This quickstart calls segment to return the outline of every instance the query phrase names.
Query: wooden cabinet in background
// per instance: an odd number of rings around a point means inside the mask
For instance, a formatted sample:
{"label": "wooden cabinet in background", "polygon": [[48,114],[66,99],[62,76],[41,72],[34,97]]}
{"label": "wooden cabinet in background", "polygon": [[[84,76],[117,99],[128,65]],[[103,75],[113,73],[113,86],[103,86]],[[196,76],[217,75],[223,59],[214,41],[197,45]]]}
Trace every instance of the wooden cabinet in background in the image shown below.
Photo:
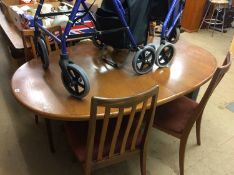
{"label": "wooden cabinet in background", "polygon": [[186,3],[185,8],[183,13],[182,22],[182,28],[186,30],[184,31],[190,32],[194,32],[198,31],[201,21],[203,17],[204,12],[207,0],[187,0]]}

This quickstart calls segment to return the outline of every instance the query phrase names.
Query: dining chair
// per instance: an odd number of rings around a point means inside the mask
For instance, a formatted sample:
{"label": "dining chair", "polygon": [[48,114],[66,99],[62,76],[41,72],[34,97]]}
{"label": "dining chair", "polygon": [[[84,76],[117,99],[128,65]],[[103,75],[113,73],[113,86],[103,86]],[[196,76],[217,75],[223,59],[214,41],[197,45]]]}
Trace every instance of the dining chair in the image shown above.
{"label": "dining chair", "polygon": [[[37,58],[36,46],[35,48],[35,46],[33,36],[34,38],[34,31],[29,29],[28,30],[24,30],[20,33],[22,33],[22,36],[24,48],[25,61],[28,61],[33,58]],[[31,50],[29,49],[30,47],[31,49]]]}
{"label": "dining chair", "polygon": [[[28,61],[34,58],[38,58],[36,48],[34,41],[34,30],[30,29],[26,29],[22,31],[22,36],[24,48],[25,57],[25,61]],[[51,38],[49,38],[46,34],[45,36],[45,42],[47,46],[48,52],[49,54],[52,51],[60,49],[56,41],[55,43]],[[61,26],[56,26],[48,28],[49,31],[56,35],[60,35],[61,37],[62,31]]]}
{"label": "dining chair", "polygon": [[217,68],[214,74],[208,87],[199,103],[196,102],[187,97],[182,97],[160,106],[157,109],[154,120],[153,127],[158,129],[168,134],[180,139],[179,157],[179,161],[180,175],[184,175],[184,166],[185,150],[188,137],[193,126],[196,122],[196,132],[197,144],[201,146],[201,141],[200,134],[202,115],[206,105],[210,97],[217,86],[225,74],[229,70],[232,61],[230,53],[228,53],[224,61],[223,65]]}
{"label": "dining chair", "polygon": [[[150,129],[152,128],[154,113],[155,115],[156,104],[158,93],[158,87],[157,85],[145,92],[132,97],[112,99],[97,97],[92,97],[90,112],[90,118],[88,122],[70,122],[65,124],[65,129],[68,140],[69,143],[78,160],[82,163],[84,169],[85,175],[90,175],[94,169],[105,167],[125,160],[136,154],[140,156],[141,175],[146,175],[146,151]],[[97,114],[99,110],[103,110],[103,119]],[[145,115],[147,107],[150,103],[149,115]],[[117,112],[113,112],[114,108]],[[128,113],[128,115],[124,114]]]}

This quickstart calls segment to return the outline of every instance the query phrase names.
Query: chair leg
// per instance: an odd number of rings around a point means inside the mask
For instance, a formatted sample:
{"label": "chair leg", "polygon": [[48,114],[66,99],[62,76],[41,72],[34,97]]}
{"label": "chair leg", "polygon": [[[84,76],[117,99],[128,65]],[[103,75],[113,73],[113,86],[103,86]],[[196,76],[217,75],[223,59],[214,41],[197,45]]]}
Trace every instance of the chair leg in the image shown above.
{"label": "chair leg", "polygon": [[146,151],[141,151],[140,156],[140,161],[141,175],[146,175]]}
{"label": "chair leg", "polygon": [[51,153],[55,153],[55,151],[53,139],[51,125],[50,120],[45,118],[46,127],[48,139]]}
{"label": "chair leg", "polygon": [[200,131],[201,127],[201,121],[202,117],[199,117],[197,121],[196,122],[196,135],[197,141],[197,145],[201,145]]}
{"label": "chair leg", "polygon": [[184,164],[185,152],[187,141],[188,136],[185,138],[181,138],[180,142],[179,155],[179,161],[180,175],[184,175]]}
{"label": "chair leg", "polygon": [[38,115],[35,115],[35,122],[38,126]]}
{"label": "chair leg", "polygon": [[89,166],[85,166],[84,175],[91,175],[91,167]]}

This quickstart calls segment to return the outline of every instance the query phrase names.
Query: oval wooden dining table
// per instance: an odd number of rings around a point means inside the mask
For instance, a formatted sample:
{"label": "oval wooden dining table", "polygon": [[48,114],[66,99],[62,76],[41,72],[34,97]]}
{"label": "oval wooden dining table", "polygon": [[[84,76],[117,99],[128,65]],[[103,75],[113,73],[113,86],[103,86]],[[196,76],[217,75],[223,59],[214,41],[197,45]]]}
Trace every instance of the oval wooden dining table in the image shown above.
{"label": "oval wooden dining table", "polygon": [[[208,81],[216,70],[217,64],[215,57],[209,52],[204,49],[180,39],[180,41],[175,45],[176,53],[173,62],[170,67],[158,69],[155,64],[153,71],[147,74],[139,76],[133,70],[131,64],[133,54],[125,52],[115,52],[107,51],[103,52],[98,49],[90,42],[81,42],[79,45],[68,48],[70,60],[82,67],[88,75],[90,83],[90,92],[84,99],[80,100],[73,97],[67,92],[62,83],[61,77],[61,71],[58,63],[59,59],[59,51],[52,52],[49,57],[50,61],[50,65],[48,70],[43,70],[40,59],[34,59],[22,65],[13,75],[11,83],[13,93],[17,100],[27,108],[37,114],[47,119],[47,124],[50,119],[69,121],[77,121],[88,120],[90,116],[90,104],[92,96],[97,96],[110,98],[114,98],[132,96],[142,92],[152,87],[153,85],[158,84],[160,89],[158,99],[158,105],[161,105],[179,97],[187,94],[195,90]],[[102,59],[103,55],[110,57],[119,63],[119,67],[115,68],[105,63]],[[101,111],[99,117],[102,118],[103,111]]]}
{"label": "oval wooden dining table", "polygon": [[59,56],[59,51],[52,52],[50,55],[50,66],[48,70],[44,70],[39,59],[34,59],[22,65],[14,74],[11,82],[13,94],[20,103],[30,110],[47,118],[52,119],[69,121],[74,120],[78,121],[83,120],[88,120],[90,115],[90,102],[92,96],[97,96],[111,98],[123,97],[135,95],[151,88],[154,84],[158,84],[160,88],[158,100],[158,106],[188,93],[198,88],[209,80],[216,69],[217,63],[215,57],[207,51],[199,47],[184,41],[179,41],[176,45],[176,54],[172,65],[168,68],[161,68],[159,69],[155,66],[152,72],[140,76],[135,73],[131,66],[132,54],[118,53],[114,53],[112,57],[121,57],[124,61],[121,68],[114,68],[101,60],[103,53],[89,42],[83,42],[77,46],[69,48],[69,54],[71,59],[85,70],[89,78],[90,84],[90,92],[84,99],[80,100],[73,97],[67,92],[62,83],[61,76],[61,71],[58,64]]}

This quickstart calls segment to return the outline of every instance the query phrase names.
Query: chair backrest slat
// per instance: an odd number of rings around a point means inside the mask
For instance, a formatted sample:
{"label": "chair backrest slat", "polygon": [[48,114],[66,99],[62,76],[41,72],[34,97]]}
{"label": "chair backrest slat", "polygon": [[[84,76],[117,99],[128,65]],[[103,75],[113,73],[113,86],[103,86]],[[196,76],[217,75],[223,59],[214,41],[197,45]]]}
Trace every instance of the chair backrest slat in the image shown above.
{"label": "chair backrest slat", "polygon": [[120,154],[123,154],[125,152],[127,140],[130,132],[130,130],[132,126],[133,121],[136,111],[136,106],[135,104],[132,108],[131,113],[129,117],[129,119],[125,133],[122,143],[121,147]]}
{"label": "chair backrest slat", "polygon": [[134,133],[131,145],[131,150],[134,150],[136,147],[137,137],[138,139],[139,134],[142,124],[145,114],[146,110],[147,103],[148,99],[146,99],[143,104],[141,111],[139,120],[138,120],[136,129]]}
{"label": "chair backrest slat", "polygon": [[[97,97],[92,98],[90,114],[91,118],[89,122],[89,126],[87,142],[87,156],[86,161],[90,163],[92,161],[101,161],[115,157],[123,155],[126,151],[135,151],[142,148],[136,147],[138,139],[139,134],[142,134],[141,137],[147,136],[146,132],[148,132],[150,127],[152,126],[153,117],[156,106],[156,102],[158,93],[158,86],[155,85],[154,87],[144,93],[137,95],[133,97],[114,99],[109,99]],[[104,118],[101,122],[102,126],[98,130],[100,134],[96,133],[97,112],[99,107],[104,108]],[[93,152],[94,144],[99,146],[98,147],[97,157],[93,157]],[[137,106],[142,105],[140,116],[136,112]],[[150,100],[150,111],[149,115],[145,115],[146,113],[147,105],[149,108],[149,98]],[[130,111],[130,115],[124,115],[125,110]],[[113,117],[111,111],[114,111],[114,115]],[[146,139],[141,139],[145,142],[146,142]],[[141,142],[140,144],[144,145],[146,144]],[[136,126],[133,127],[133,122]],[[115,114],[117,109],[117,115]],[[137,121],[134,123],[134,119]],[[148,121],[151,118],[150,123]]]}
{"label": "chair backrest slat", "polygon": [[34,31],[32,30],[23,30],[22,32],[22,36],[24,48],[25,57],[25,61],[29,61],[30,59],[30,54],[28,48],[29,44],[31,46],[32,50],[32,54],[34,55],[31,55],[35,58],[37,58],[36,49],[33,38],[34,36]]}
{"label": "chair backrest slat", "polygon": [[[37,58],[37,54],[36,47],[34,41],[34,30],[30,29],[25,29],[27,30],[23,30],[22,33],[23,42],[25,55],[26,59],[24,60],[29,61],[32,57],[35,58]],[[53,43],[55,46],[55,50],[58,50],[59,48],[59,47],[56,41],[51,42],[49,41],[49,37],[46,35],[44,35],[46,46],[47,44],[48,53],[49,53],[53,50],[52,47]],[[55,26],[47,29],[54,34],[57,32],[59,32],[60,37],[62,35],[62,31],[61,26]],[[33,55],[30,55],[29,48],[28,50],[29,46],[32,48],[32,53]]]}
{"label": "chair backrest slat", "polygon": [[47,36],[45,36],[45,40],[47,47],[49,55],[50,54],[52,50],[51,45],[49,39],[49,37]]}
{"label": "chair backrest slat", "polygon": [[124,108],[120,108],[119,113],[117,118],[117,122],[115,128],[113,138],[111,144],[110,150],[109,157],[112,157],[114,155],[115,147],[116,149],[116,144],[119,133],[121,126],[123,118],[124,112]]}
{"label": "chair backrest slat", "polygon": [[[53,34],[56,36],[58,35],[59,38],[62,36],[62,30],[61,26],[52,26],[54,27],[50,27],[48,30]],[[55,46],[55,50],[59,50],[59,46],[57,42],[53,40],[52,42],[52,43],[48,40],[50,39],[48,38],[50,37],[46,36],[46,40],[48,41],[47,46],[50,46],[48,47],[49,53],[52,51],[52,45],[51,45],[53,43]],[[58,31],[58,34],[57,33]]]}
{"label": "chair backrest slat", "polygon": [[31,36],[30,39],[30,43],[32,43],[34,44],[31,44],[33,55],[36,59],[37,54],[36,47],[35,47],[33,38]]}
{"label": "chair backrest slat", "polygon": [[104,145],[105,143],[107,131],[109,122],[110,113],[110,109],[108,106],[105,110],[105,114],[104,118],[103,125],[101,133],[100,141],[98,149],[98,155],[97,160],[102,160],[103,156]]}

